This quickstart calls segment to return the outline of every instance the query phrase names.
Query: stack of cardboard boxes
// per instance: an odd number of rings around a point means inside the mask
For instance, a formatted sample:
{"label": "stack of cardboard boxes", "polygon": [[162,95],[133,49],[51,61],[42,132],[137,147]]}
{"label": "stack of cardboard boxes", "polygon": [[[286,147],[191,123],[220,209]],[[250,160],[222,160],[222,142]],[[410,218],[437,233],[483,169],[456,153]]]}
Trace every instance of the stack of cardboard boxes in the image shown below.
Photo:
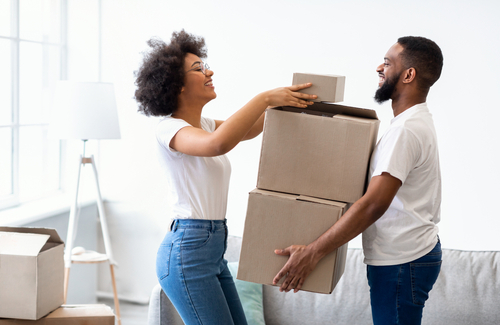
{"label": "stack of cardboard boxes", "polygon": [[111,309],[104,305],[83,305],[73,306],[67,305],[61,306],[64,302],[64,244],[55,229],[20,227],[0,227],[0,325],[19,324],[47,325],[52,324],[78,325],[82,324],[113,325],[115,317]]}
{"label": "stack of cardboard boxes", "polygon": [[[250,191],[237,279],[272,285],[272,280],[285,264],[289,257],[276,255],[273,250],[285,248],[293,244],[307,245],[329,229],[345,212],[349,206],[364,194],[370,158],[376,142],[379,123],[375,111],[333,104],[343,100],[345,77],[304,74],[294,74],[293,84],[312,82],[313,86],[302,92],[319,95],[317,101],[306,109],[290,107],[278,107],[269,109],[266,113],[257,185],[257,189]],[[344,271],[347,248],[346,244],[321,260],[303,284],[302,290],[321,293],[331,293]]]}

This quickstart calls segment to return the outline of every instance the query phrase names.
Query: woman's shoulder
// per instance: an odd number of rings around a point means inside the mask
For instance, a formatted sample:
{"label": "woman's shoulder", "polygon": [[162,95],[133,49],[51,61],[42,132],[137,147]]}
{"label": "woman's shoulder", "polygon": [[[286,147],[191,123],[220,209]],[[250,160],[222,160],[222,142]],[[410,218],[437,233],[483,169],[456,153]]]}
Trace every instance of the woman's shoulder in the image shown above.
{"label": "woman's shoulder", "polygon": [[201,119],[201,124],[203,129],[210,132],[214,132],[216,128],[216,124],[214,119],[202,116]]}
{"label": "woman's shoulder", "polygon": [[186,126],[190,125],[190,124],[183,120],[169,116],[163,118],[158,122],[157,126],[157,130],[167,130],[172,128],[176,128],[180,126]]}
{"label": "woman's shoulder", "polygon": [[181,119],[174,118],[169,116],[162,119],[157,124],[155,132],[157,140],[164,144],[168,145],[173,136],[181,129],[191,125],[185,121]]}
{"label": "woman's shoulder", "polygon": [[[163,132],[174,129],[178,129],[186,126],[190,126],[192,125],[182,119],[172,117],[168,116],[160,120],[157,126],[157,132]],[[209,132],[215,131],[216,125],[215,120],[211,118],[205,117],[202,116],[200,121],[203,129]]]}

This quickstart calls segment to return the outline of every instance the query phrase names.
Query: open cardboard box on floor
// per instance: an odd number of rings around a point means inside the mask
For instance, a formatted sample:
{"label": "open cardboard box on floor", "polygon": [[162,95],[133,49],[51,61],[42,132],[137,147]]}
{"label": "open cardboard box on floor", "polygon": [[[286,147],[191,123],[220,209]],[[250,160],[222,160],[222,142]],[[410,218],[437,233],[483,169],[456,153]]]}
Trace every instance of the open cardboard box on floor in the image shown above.
{"label": "open cardboard box on floor", "polygon": [[[334,224],[344,213],[347,205],[343,203],[296,195],[286,194],[256,189],[250,192],[242,242],[237,278],[246,281],[271,285],[274,277],[278,273],[288,260],[288,256],[279,256],[274,253],[274,249],[282,249],[294,244],[300,244],[307,245],[316,239]],[[344,271],[347,248],[347,243],[322,259],[314,270],[304,282],[302,290],[320,293],[331,293]]]}
{"label": "open cardboard box on floor", "polygon": [[359,199],[364,193],[370,158],[376,143],[379,124],[376,113],[372,110],[327,103],[315,103],[306,109],[290,107],[278,107],[267,110],[265,120],[258,177],[257,188],[280,192],[297,194],[351,203]]}
{"label": "open cardboard box on floor", "polygon": [[43,317],[63,304],[64,300],[64,262],[63,258],[64,244],[54,229],[22,227],[0,227],[0,318],[9,318],[35,320]]}
{"label": "open cardboard box on floor", "polygon": [[115,317],[110,307],[102,304],[96,304],[94,305],[63,305],[48,315],[36,321],[9,319],[0,319],[0,325],[78,325],[114,325],[115,321]]}

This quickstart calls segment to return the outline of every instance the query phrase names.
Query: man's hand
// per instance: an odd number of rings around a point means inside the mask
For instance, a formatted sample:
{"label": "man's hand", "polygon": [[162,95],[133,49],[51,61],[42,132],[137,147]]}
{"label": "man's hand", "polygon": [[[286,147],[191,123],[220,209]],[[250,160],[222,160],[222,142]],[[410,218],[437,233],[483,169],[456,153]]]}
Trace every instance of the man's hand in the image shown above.
{"label": "man's hand", "polygon": [[281,278],[285,277],[284,281],[280,287],[280,291],[288,292],[293,289],[295,293],[301,289],[304,282],[307,277],[314,269],[319,260],[315,259],[314,255],[307,246],[301,245],[293,245],[283,249],[276,249],[274,254],[286,256],[290,256],[290,258],[273,280],[273,284],[275,285],[279,282]]}

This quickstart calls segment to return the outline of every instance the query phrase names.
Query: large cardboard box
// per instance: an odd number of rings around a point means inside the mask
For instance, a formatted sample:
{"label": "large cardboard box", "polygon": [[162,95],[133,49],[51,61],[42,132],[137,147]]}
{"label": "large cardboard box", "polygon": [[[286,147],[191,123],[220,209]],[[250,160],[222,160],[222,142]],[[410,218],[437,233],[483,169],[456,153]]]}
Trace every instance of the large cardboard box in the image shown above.
{"label": "large cardboard box", "polygon": [[97,304],[93,305],[64,305],[54,311],[48,315],[36,321],[27,320],[5,319],[0,319],[0,325],[114,325],[115,321],[115,317],[110,307],[102,304]]}
{"label": "large cardboard box", "polygon": [[55,229],[20,227],[0,227],[0,318],[9,318],[35,320],[43,317],[63,304],[64,300],[64,262],[63,257],[64,245]]}
{"label": "large cardboard box", "polygon": [[311,101],[322,102],[341,102],[344,98],[345,80],[345,76],[335,75],[325,75],[302,73],[294,73],[293,76],[292,85],[302,84],[311,82],[312,86],[308,88],[298,91],[302,93],[318,95],[318,97]]}
{"label": "large cardboard box", "polygon": [[[256,189],[250,192],[237,277],[239,280],[271,285],[274,278],[288,260],[288,256],[279,256],[274,253],[274,249],[282,249],[294,244],[300,244],[307,245],[315,240],[335,223],[345,212],[346,204],[344,203],[296,195],[286,194]],[[314,270],[304,282],[302,290],[320,293],[331,293],[344,271],[347,248],[347,243],[322,259]]]}
{"label": "large cardboard box", "polygon": [[375,111],[371,110],[334,104],[316,103],[305,109],[289,107],[280,107],[268,109],[266,113],[257,185],[258,188],[274,191],[304,195],[351,203],[355,202],[364,194],[367,174],[371,155],[376,143],[379,124]]}

